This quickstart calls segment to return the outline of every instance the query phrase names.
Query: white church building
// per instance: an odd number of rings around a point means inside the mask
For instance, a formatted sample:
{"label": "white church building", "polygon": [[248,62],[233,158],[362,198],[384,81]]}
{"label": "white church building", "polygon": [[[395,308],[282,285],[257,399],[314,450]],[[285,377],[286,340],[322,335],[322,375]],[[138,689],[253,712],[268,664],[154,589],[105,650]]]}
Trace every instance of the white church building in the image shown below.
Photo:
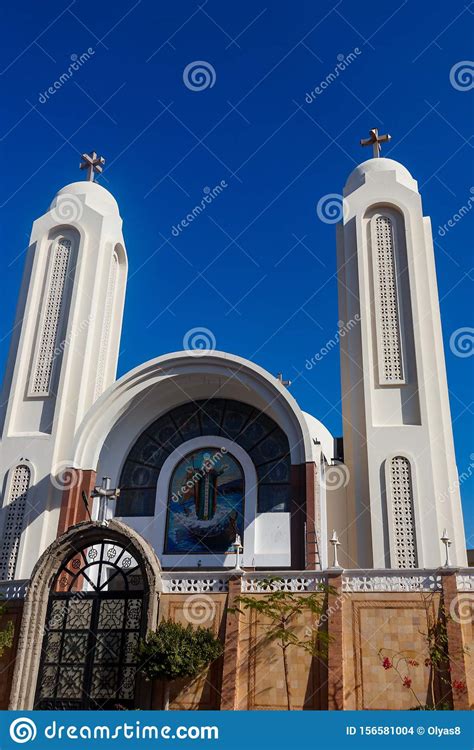
{"label": "white church building", "polygon": [[[94,156],[89,179],[64,186],[56,193],[49,208],[33,224],[5,376],[2,404],[0,471],[0,579],[4,590],[24,590],[63,535],[92,524],[96,546],[115,529],[146,546],[164,577],[226,573],[240,566],[246,571],[328,571],[336,564],[345,570],[417,572],[445,565],[447,548],[450,566],[466,566],[466,548],[453,441],[430,218],[425,216],[417,183],[403,164],[377,155],[354,168],[344,187],[344,216],[337,228],[339,318],[346,334],[340,337],[343,439],[336,440],[315,415],[304,412],[280,377],[235,354],[207,349],[161,353],[116,380],[129,261],[124,241],[120,209],[112,193],[93,180]],[[11,705],[33,705],[23,684],[24,695]],[[110,554],[110,541],[100,554]]]}

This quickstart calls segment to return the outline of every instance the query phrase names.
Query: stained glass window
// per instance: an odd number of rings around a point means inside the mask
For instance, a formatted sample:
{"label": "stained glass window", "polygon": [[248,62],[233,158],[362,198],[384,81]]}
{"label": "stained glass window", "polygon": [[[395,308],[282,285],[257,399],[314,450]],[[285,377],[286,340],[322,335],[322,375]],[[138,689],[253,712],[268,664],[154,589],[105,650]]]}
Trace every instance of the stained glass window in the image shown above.
{"label": "stained glass window", "polygon": [[116,516],[153,516],[155,512],[156,490],[159,474],[164,463],[175,449],[190,439],[208,435],[225,437],[240,446],[249,454],[258,474],[258,512],[272,512],[289,511],[291,504],[291,462],[287,436],[274,420],[261,411],[247,404],[233,400],[213,399],[205,401],[194,401],[178,406],[151,424],[137,440],[125,461],[120,480],[121,494],[117,504]]}

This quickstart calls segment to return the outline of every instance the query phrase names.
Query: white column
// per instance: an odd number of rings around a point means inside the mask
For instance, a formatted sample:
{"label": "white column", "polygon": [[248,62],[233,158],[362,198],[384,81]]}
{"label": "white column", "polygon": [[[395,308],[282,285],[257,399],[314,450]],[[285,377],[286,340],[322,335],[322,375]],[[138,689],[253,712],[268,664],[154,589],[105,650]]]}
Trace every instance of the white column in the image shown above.
{"label": "white column", "polygon": [[[74,435],[85,414],[106,387],[115,380],[121,330],[127,270],[127,260],[118,206],[112,195],[99,184],[84,181],[71,184],[59,191],[47,212],[33,224],[4,383],[3,399],[4,409],[1,419],[2,449],[0,464],[0,486],[4,489],[15,466],[26,460],[31,464],[35,481],[28,491],[24,525],[15,577],[28,577],[34,564],[45,547],[55,538],[63,487],[70,479],[63,471],[70,464]],[[7,516],[5,511],[8,499],[5,495],[0,516],[0,533]]]}
{"label": "white column", "polygon": [[361,319],[341,340],[341,357],[345,458],[351,474],[348,490],[354,524],[351,540],[352,552],[361,567],[435,567],[443,563],[440,539],[443,528],[447,528],[453,540],[452,559],[455,564],[466,565],[466,552],[449,406],[430,219],[423,216],[421,200],[416,183],[404,166],[390,159],[369,159],[356,168],[346,183],[344,220],[338,230],[338,265],[340,318],[346,322]]}

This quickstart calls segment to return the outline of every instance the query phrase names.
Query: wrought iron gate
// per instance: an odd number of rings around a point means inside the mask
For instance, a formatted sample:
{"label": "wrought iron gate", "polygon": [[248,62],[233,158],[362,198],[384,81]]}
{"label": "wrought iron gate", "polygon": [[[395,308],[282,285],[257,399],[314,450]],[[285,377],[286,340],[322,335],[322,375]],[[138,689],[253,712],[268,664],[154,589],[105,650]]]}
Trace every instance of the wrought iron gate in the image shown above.
{"label": "wrought iron gate", "polygon": [[105,540],[76,551],[61,567],[54,580],[49,599],[35,705],[36,709],[111,709],[119,707],[130,708],[134,706],[136,671],[136,648],[143,631],[144,617],[144,578],[141,566],[129,549],[111,540]]}

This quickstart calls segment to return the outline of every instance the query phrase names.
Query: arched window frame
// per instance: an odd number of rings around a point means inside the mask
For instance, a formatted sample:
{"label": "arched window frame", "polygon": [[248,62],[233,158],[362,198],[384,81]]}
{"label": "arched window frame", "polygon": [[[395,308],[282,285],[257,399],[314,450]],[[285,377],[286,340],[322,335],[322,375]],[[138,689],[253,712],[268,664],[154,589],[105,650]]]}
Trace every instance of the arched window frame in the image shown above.
{"label": "arched window frame", "polygon": [[114,325],[114,313],[119,291],[120,273],[121,269],[119,255],[115,248],[111,254],[108,272],[106,296],[104,306],[104,313],[102,325],[102,330],[97,367],[97,373],[94,396],[94,401],[100,396],[104,389],[104,383],[108,381],[107,375],[108,373],[110,357],[110,348],[112,337],[112,332]]}
{"label": "arched window frame", "polygon": [[[375,327],[378,384],[382,386],[398,386],[406,384],[407,380],[406,369],[406,359],[404,337],[404,327],[405,323],[401,295],[401,285],[399,281],[399,272],[401,243],[405,241],[403,235],[405,228],[405,220],[403,214],[396,209],[389,206],[371,206],[369,214],[369,232],[371,252]],[[383,343],[384,339],[383,322],[381,314],[382,306],[381,280],[377,249],[376,224],[378,218],[387,218],[390,222],[393,245],[394,289],[397,309],[398,327],[397,333],[399,350],[400,368],[400,377],[388,377],[384,369],[384,350]]]}
{"label": "arched window frame", "polygon": [[394,524],[395,502],[392,479],[392,464],[394,459],[398,458],[402,458],[408,461],[410,469],[413,521],[414,546],[416,559],[416,564],[415,569],[423,568],[423,553],[421,529],[421,520],[419,515],[417,472],[416,464],[414,456],[405,451],[396,451],[387,456],[385,463],[385,479],[388,523],[388,527],[390,558],[390,567],[393,569],[404,569],[398,565],[397,549]]}
{"label": "arched window frame", "polygon": [[[126,452],[119,449],[124,459],[112,466],[108,464],[99,466],[99,474],[110,476],[112,483],[122,490],[118,503],[111,503],[110,516],[121,519],[151,541],[163,565],[172,568],[184,568],[204,566],[234,566],[236,561],[236,554],[206,555],[163,555],[166,517],[164,504],[157,502],[159,498],[167,497],[168,487],[157,486],[160,479],[168,484],[173,470],[178,461],[193,450],[193,446],[216,448],[224,447],[241,463],[248,463],[250,476],[244,475],[247,492],[245,500],[244,541],[243,559],[246,565],[251,566],[284,568],[291,564],[291,513],[294,488],[289,449],[259,461],[254,453],[264,438],[269,439],[273,433],[282,433],[288,443],[288,438],[279,425],[254,406],[243,404],[247,408],[241,427],[233,438],[209,433],[200,426],[201,435],[184,440],[159,463],[158,475],[151,486],[144,488],[153,495],[147,498],[147,504],[152,501],[145,514],[133,513],[128,509],[121,515],[121,503],[127,503],[126,495],[133,488],[123,476],[133,448],[162,417],[171,414],[173,410],[166,410],[158,419],[154,418],[149,426],[137,433]],[[262,437],[251,440],[249,449],[239,443],[239,436],[262,415],[272,423],[263,428]],[[272,481],[265,476],[258,478],[260,467],[270,465],[274,462],[289,461],[288,479]],[[269,507],[260,497],[262,486],[271,497],[275,486],[275,494],[281,499],[278,490],[281,486],[288,489],[289,503],[283,508]],[[234,400],[228,399],[219,405],[219,421],[215,424],[221,432],[226,403],[233,404]],[[196,407],[196,415],[200,410],[199,401],[190,401],[177,406]],[[164,466],[174,452],[177,459],[166,465],[171,466],[166,477]],[[97,503],[93,510],[93,517],[97,517]],[[159,443],[152,437],[151,443],[159,447]],[[113,457],[111,453],[107,453],[107,460]],[[236,407],[242,404],[236,400]],[[143,465],[151,465],[146,460]],[[183,429],[175,424],[177,430]]]}
{"label": "arched window frame", "polygon": [[[3,565],[0,566],[0,579],[5,580],[17,580],[24,546],[24,537],[26,530],[26,522],[28,515],[28,503],[31,503],[32,493],[35,482],[35,470],[33,464],[27,459],[22,459],[9,469],[7,479],[4,499],[4,504],[2,508],[2,518],[0,540],[2,552],[5,551],[7,543],[5,535],[9,521],[10,513],[12,512],[15,526],[17,530],[13,543],[8,543],[9,551],[8,558]],[[25,502],[21,512],[21,518],[16,518],[17,510],[11,506],[15,500],[12,496],[15,480],[15,473],[22,467],[26,467],[29,473],[28,482],[28,486],[25,493]],[[10,561],[14,554],[14,561]]]}
{"label": "arched window frame", "polygon": [[[158,552],[162,567],[197,567],[200,562],[202,567],[211,566],[226,566],[233,567],[236,563],[236,555],[232,553],[210,555],[194,555],[188,554],[183,556],[169,555],[164,555],[167,513],[167,506],[169,495],[170,482],[176,467],[184,457],[196,450],[207,448],[224,449],[238,461],[243,469],[245,492],[244,517],[243,564],[249,566],[258,565],[256,550],[256,529],[258,481],[254,464],[246,451],[234,442],[223,437],[206,435],[191,439],[183,443],[171,453],[164,463],[158,479],[156,499],[156,511],[152,524],[153,546]],[[285,516],[290,514],[279,513],[275,516]],[[150,523],[149,517],[142,520]]]}
{"label": "arched window frame", "polygon": [[[80,237],[78,231],[71,226],[58,227],[48,239],[47,258],[45,268],[45,282],[43,288],[43,297],[40,309],[38,325],[35,337],[31,370],[28,385],[28,398],[46,398],[51,395],[52,389],[59,363],[61,362],[64,348],[62,339],[67,336],[67,322],[78,254]],[[51,362],[47,385],[40,389],[35,381],[41,378],[41,352],[43,345],[46,321],[50,299],[52,279],[54,273],[58,247],[62,240],[70,243],[70,247],[61,294],[61,299],[56,324],[56,328],[49,355]]]}

